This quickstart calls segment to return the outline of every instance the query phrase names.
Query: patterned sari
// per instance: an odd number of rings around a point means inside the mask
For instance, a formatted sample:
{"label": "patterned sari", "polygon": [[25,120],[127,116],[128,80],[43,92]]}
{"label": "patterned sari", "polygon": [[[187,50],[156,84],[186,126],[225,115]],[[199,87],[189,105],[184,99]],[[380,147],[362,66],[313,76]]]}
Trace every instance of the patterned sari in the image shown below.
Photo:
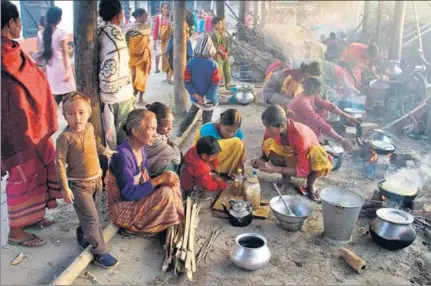
{"label": "patterned sari", "polygon": [[[115,177],[109,169],[105,178],[107,201],[107,205],[109,212],[110,219],[117,225],[131,231],[149,234],[156,234],[166,229],[171,226],[179,224],[184,217],[184,211],[180,188],[179,184],[173,188],[165,186],[160,187],[148,196],[137,201],[124,201],[121,196],[120,190]],[[135,176],[135,184],[141,184],[149,180],[148,172],[144,169],[141,174]]]}

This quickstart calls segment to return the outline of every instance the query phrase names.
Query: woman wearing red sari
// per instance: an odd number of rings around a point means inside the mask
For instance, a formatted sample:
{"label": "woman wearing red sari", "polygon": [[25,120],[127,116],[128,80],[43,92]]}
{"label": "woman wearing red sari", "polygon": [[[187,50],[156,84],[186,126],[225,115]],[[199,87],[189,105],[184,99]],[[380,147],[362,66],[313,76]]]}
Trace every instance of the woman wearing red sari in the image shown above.
{"label": "woman wearing red sari", "polygon": [[56,113],[56,104],[45,75],[28,56],[21,49],[19,44],[13,40],[20,37],[22,27],[17,7],[9,1],[1,1],[1,48],[2,52],[1,69],[1,119],[1,165],[2,177],[8,173],[6,190],[10,229],[8,243],[29,247],[43,246],[46,240],[33,234],[25,232],[24,228],[32,225],[47,226],[54,222],[44,219],[46,208],[53,208],[57,206],[56,199],[61,197],[61,192],[58,185],[54,166],[55,152],[51,137],[58,128]]}

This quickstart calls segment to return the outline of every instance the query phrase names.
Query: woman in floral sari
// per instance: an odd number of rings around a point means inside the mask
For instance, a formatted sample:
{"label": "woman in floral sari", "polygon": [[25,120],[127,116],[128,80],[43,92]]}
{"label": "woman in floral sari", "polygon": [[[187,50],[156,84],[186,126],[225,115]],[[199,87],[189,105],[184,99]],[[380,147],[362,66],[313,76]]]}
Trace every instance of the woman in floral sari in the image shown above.
{"label": "woman in floral sari", "polygon": [[121,233],[126,236],[137,234],[148,236],[154,236],[169,227],[180,223],[184,217],[184,213],[180,189],[179,177],[175,172],[167,171],[150,179],[148,173],[149,166],[145,146],[152,145],[156,136],[157,124],[156,114],[148,110],[136,109],[129,114],[123,128],[128,137],[117,149],[117,153],[112,156],[107,174],[105,178],[108,211],[111,219],[115,224],[122,228]]}
{"label": "woman in floral sari", "polygon": [[131,23],[127,26],[126,41],[128,45],[130,58],[129,64],[131,72],[133,84],[134,92],[136,96],[139,95],[139,101],[143,103],[143,97],[146,90],[146,84],[151,68],[151,56],[150,39],[151,29],[147,22],[147,17],[148,15],[145,9],[139,8],[132,15],[136,18],[136,22]]}
{"label": "woman in floral sari", "polygon": [[318,200],[318,193],[314,186],[317,178],[327,175],[332,168],[331,159],[327,154],[324,148],[320,145],[314,132],[307,126],[287,118],[285,110],[280,105],[271,105],[262,113],[262,120],[265,127],[266,128],[262,145],[262,149],[263,155],[261,159],[251,161],[253,166],[263,172],[280,174],[284,177],[281,182],[281,188],[289,184],[292,177],[307,178],[307,184],[306,189],[301,188],[302,192],[308,194],[312,200]]}

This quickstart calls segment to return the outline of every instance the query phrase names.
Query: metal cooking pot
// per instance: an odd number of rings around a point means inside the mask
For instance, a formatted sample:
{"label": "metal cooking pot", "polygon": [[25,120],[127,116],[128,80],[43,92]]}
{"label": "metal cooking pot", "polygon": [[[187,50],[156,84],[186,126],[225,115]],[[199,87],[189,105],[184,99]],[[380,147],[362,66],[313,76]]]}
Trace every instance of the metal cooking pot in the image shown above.
{"label": "metal cooking pot", "polygon": [[370,225],[370,234],[375,242],[384,248],[391,250],[398,250],[406,247],[412,244],[416,237],[416,232],[412,225],[414,217],[408,213],[400,210],[389,208],[382,208],[376,211],[377,217]]}
{"label": "metal cooking pot", "polygon": [[398,81],[402,79],[403,73],[402,69],[400,67],[400,63],[397,61],[392,60],[388,61],[384,61],[380,63],[379,68],[378,68],[381,73],[387,76],[388,76],[391,81]]}
{"label": "metal cooking pot", "polygon": [[239,104],[246,105],[247,105],[253,102],[254,102],[255,97],[252,91],[239,91],[235,94],[236,102],[238,102]]}
{"label": "metal cooking pot", "polygon": [[344,154],[344,150],[341,146],[325,145],[323,146],[327,153],[331,155],[333,158],[333,167],[332,171],[334,171],[340,169],[342,165]]}
{"label": "metal cooking pot", "polygon": [[379,182],[378,187],[381,194],[385,196],[388,200],[395,202],[397,202],[404,206],[410,206],[413,200],[418,196],[419,192],[418,190],[417,190],[413,193],[409,195],[404,195],[393,192],[389,190],[384,187],[384,182],[385,184],[386,180],[383,180]]}
{"label": "metal cooking pot", "polygon": [[261,268],[265,266],[269,263],[271,256],[271,251],[267,245],[267,241],[265,237],[259,234],[255,233],[243,233],[245,234],[238,235],[235,240],[235,244],[232,249],[230,253],[230,257],[232,262],[237,266],[243,269],[253,271]]}
{"label": "metal cooking pot", "polygon": [[383,80],[379,79],[373,79],[369,84],[370,88],[377,90],[385,91],[386,90],[391,86],[391,83],[388,81]]}
{"label": "metal cooking pot", "polygon": [[392,144],[387,142],[374,140],[372,140],[368,142],[370,146],[378,155],[387,155],[392,154],[395,150],[396,149],[395,145]]}

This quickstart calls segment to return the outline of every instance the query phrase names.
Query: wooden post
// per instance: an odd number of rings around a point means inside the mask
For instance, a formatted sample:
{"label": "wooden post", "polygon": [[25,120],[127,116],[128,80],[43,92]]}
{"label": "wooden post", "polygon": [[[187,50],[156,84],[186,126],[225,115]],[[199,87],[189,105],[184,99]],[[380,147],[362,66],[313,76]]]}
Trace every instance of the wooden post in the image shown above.
{"label": "wooden post", "polygon": [[188,97],[185,89],[184,82],[184,71],[186,64],[186,21],[185,23],[186,15],[185,11],[186,9],[186,1],[174,1],[174,20],[176,24],[174,32],[174,77],[175,87],[174,85],[175,103],[174,110],[176,114],[180,115],[184,114],[187,110]]}
{"label": "wooden post", "polygon": [[261,17],[261,21],[266,23],[267,22],[266,15],[267,15],[266,4],[268,2],[264,1],[259,1],[260,3]]}
{"label": "wooden post", "polygon": [[364,10],[363,20],[361,36],[361,38],[360,36],[361,42],[368,44],[369,38],[369,27],[371,23],[370,21],[371,9],[371,2],[369,1],[365,1]]}
{"label": "wooden post", "polygon": [[74,32],[75,54],[75,70],[77,90],[83,93],[91,98],[92,108],[92,114],[90,120],[94,127],[97,139],[100,142],[104,143],[104,134],[102,126],[102,121],[99,94],[98,69],[99,71],[97,39],[96,31],[97,25],[97,1],[74,1]]}
{"label": "wooden post", "polygon": [[393,23],[392,28],[393,30],[391,47],[390,54],[390,59],[393,60],[398,61],[401,59],[402,45],[403,33],[404,27],[404,23],[406,7],[406,1],[396,1],[393,17]]}
{"label": "wooden post", "polygon": [[226,18],[225,17],[225,1],[217,1],[216,4],[216,12],[217,16],[221,18],[222,19]]}
{"label": "wooden post", "polygon": [[238,32],[238,40],[243,41],[247,40],[246,39],[245,33],[244,31],[244,27],[246,12],[246,1],[240,1],[239,4],[239,14],[240,28]]}
{"label": "wooden post", "polygon": [[416,1],[413,1],[413,5],[415,17],[417,31],[418,37],[418,48],[423,52],[422,38],[421,33],[419,21],[418,14],[417,15]]}
{"label": "wooden post", "polygon": [[382,5],[383,5],[381,1],[379,1],[378,4],[377,21],[377,28],[376,43],[379,47],[380,44],[381,38],[381,24],[383,8]]}

